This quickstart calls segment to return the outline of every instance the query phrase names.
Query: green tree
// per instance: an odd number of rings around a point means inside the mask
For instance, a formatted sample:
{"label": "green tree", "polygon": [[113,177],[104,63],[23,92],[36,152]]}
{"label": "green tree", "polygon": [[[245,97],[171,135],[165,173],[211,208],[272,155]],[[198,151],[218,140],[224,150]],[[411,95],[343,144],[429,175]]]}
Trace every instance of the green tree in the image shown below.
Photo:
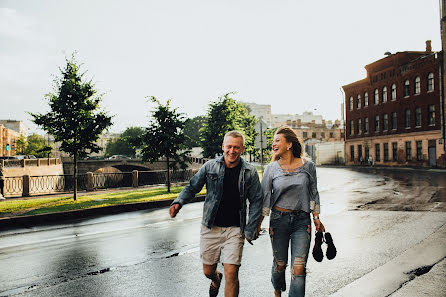
{"label": "green tree", "polygon": [[184,169],[187,167],[186,162],[189,152],[185,147],[186,137],[184,133],[185,122],[186,120],[184,114],[178,112],[177,109],[170,106],[171,100],[168,100],[165,105],[161,104],[155,97],[152,96],[147,99],[157,105],[151,113],[151,120],[144,134],[141,138],[140,143],[142,147],[142,158],[144,161],[153,162],[162,158],[166,158],[167,170],[167,184],[169,194],[170,192],[170,168],[176,169],[178,165]]}
{"label": "green tree", "polygon": [[47,157],[46,156],[46,151],[45,153],[44,149],[46,146],[46,142],[44,137],[40,135],[36,134],[32,134],[27,137],[27,142],[26,155],[33,155],[39,158]]}
{"label": "green tree", "polygon": [[144,133],[144,129],[137,127],[129,127],[117,138],[108,142],[106,147],[105,154],[106,156],[117,155],[123,155],[131,157],[135,157],[136,153],[136,149],[138,148],[137,143],[139,139]]}
{"label": "green tree", "polygon": [[16,154],[19,155],[24,155],[26,154],[27,144],[27,140],[23,134],[20,134],[19,138],[16,140],[15,144]]}
{"label": "green tree", "polygon": [[187,147],[190,148],[196,147],[200,146],[200,132],[199,132],[201,128],[204,124],[206,119],[205,116],[195,116],[197,117],[187,119],[185,123],[185,125],[184,132],[187,137],[186,142]]}
{"label": "green tree", "polygon": [[221,146],[224,135],[229,131],[234,130],[239,130],[245,134],[245,141],[247,146],[247,150],[253,151],[254,142],[256,133],[254,127],[256,120],[254,116],[250,116],[245,106],[231,97],[234,93],[231,92],[226,94],[218,99],[218,100],[209,104],[206,120],[200,131],[201,145],[203,149],[203,153],[204,157],[212,158],[221,153]]}
{"label": "green tree", "polygon": [[112,124],[110,116],[105,112],[100,110],[100,104],[102,96],[98,94],[91,80],[87,81],[84,78],[85,73],[80,73],[80,66],[73,55],[71,59],[66,58],[66,65],[65,69],[60,69],[61,73],[61,77],[54,80],[53,92],[48,93],[45,97],[48,101],[50,111],[45,114],[38,114],[30,113],[33,118],[33,122],[40,126],[50,134],[54,136],[55,141],[61,143],[60,149],[68,154],[73,158],[74,164],[74,191],[73,198],[76,202],[77,196],[77,162],[79,158],[85,157],[92,152],[99,152],[100,148],[96,142],[105,129]]}

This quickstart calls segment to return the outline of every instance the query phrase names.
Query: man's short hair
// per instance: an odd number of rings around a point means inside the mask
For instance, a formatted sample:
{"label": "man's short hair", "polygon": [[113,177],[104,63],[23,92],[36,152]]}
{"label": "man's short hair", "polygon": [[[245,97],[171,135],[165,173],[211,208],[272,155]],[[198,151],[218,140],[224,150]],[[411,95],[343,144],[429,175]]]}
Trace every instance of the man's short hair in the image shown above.
{"label": "man's short hair", "polygon": [[245,137],[241,132],[234,130],[232,131],[230,131],[225,134],[223,142],[225,141],[227,137],[241,138],[242,140],[242,145],[245,146]]}

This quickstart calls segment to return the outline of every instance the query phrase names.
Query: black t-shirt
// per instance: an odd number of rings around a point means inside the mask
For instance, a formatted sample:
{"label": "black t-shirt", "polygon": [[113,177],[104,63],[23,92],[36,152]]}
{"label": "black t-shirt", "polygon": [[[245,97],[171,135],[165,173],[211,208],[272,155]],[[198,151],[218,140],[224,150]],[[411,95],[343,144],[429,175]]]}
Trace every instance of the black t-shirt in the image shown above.
{"label": "black t-shirt", "polygon": [[236,167],[232,168],[225,168],[225,172],[223,184],[223,193],[214,224],[215,226],[224,227],[228,227],[235,226],[240,227],[240,201],[239,182],[239,178],[241,167],[241,161]]}

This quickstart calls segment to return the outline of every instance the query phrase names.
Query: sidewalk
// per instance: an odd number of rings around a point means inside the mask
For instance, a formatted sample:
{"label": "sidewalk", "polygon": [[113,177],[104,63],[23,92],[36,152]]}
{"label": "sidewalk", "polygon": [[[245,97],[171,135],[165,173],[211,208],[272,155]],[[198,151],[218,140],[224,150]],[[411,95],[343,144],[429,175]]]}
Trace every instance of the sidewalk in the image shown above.
{"label": "sidewalk", "polygon": [[437,297],[442,297],[446,296],[446,225],[443,225],[441,228],[417,245],[390,261],[344,287],[330,296],[335,297],[355,296],[368,297],[418,297],[422,296]]}

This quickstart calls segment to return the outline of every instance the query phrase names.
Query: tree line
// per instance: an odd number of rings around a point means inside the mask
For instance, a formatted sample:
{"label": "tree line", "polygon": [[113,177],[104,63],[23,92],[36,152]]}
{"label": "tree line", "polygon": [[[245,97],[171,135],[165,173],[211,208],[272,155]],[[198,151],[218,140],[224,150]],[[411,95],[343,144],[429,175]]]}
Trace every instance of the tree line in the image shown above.
{"label": "tree line", "polygon": [[[167,161],[166,169],[186,168],[187,158],[192,147],[199,146],[203,149],[203,157],[212,158],[221,154],[221,144],[224,134],[231,130],[238,130],[244,133],[246,140],[246,152],[252,157],[258,155],[258,150],[255,145],[255,137],[257,133],[254,128],[257,120],[254,116],[250,115],[247,107],[242,103],[234,99],[234,92],[230,92],[209,103],[207,114],[189,119],[184,114],[172,106],[172,100],[168,100],[165,105],[152,95],[147,97],[148,102],[154,106],[147,127],[129,127],[116,139],[110,142],[106,149],[106,154],[118,154],[134,156],[139,149],[143,161],[153,162],[162,158]],[[86,72],[80,72],[81,65],[72,54],[71,58],[66,58],[65,68],[60,68],[61,75],[53,81],[53,91],[45,95],[50,111],[46,113],[29,113],[32,117],[32,121],[48,133],[53,136],[55,141],[61,143],[60,150],[66,152],[74,159],[74,201],[77,196],[77,160],[102,149],[97,145],[97,140],[112,124],[113,116],[104,111],[100,106],[103,96],[98,91],[92,81],[85,78]],[[170,180],[168,175],[167,182],[169,192],[170,190]],[[44,154],[49,150],[45,145]]]}

